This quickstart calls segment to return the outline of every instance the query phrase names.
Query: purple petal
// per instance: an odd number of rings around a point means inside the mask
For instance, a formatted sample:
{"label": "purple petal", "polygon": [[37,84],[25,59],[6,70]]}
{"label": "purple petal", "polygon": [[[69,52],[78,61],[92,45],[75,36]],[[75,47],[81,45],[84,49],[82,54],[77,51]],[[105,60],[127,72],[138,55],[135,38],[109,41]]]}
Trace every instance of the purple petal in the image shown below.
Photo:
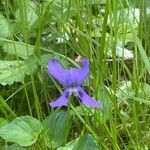
{"label": "purple petal", "polygon": [[49,61],[48,66],[48,70],[50,74],[58,80],[61,84],[65,86],[66,84],[66,76],[67,78],[66,74],[67,76],[66,72],[67,73],[65,69],[61,66],[57,59],[53,58]]}
{"label": "purple petal", "polygon": [[101,107],[101,104],[94,99],[89,96],[81,87],[77,87],[79,98],[80,98],[82,103],[89,106],[99,108]]}
{"label": "purple petal", "polygon": [[81,63],[82,63],[82,68],[73,68],[69,70],[69,72],[71,83],[72,85],[70,86],[78,86],[82,84],[86,78],[89,72],[89,63],[88,59],[83,59]]}
{"label": "purple petal", "polygon": [[81,63],[82,63],[82,68],[78,68],[64,69],[61,65],[57,60],[57,59],[54,58],[50,60],[48,66],[48,70],[50,74],[54,77],[63,85],[67,87],[72,87],[81,85],[86,78],[89,72],[89,63],[88,59],[83,59]]}
{"label": "purple petal", "polygon": [[69,91],[67,89],[65,90],[64,90],[61,96],[62,97],[60,97],[55,101],[49,103],[50,106],[52,107],[56,107],[67,106],[68,100]]}

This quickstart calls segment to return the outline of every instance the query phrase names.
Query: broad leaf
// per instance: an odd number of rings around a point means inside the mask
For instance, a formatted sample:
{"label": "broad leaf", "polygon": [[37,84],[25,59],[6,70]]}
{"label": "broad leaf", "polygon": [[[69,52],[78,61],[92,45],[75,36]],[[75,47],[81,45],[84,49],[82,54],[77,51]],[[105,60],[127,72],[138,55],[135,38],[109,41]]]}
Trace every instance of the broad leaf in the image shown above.
{"label": "broad leaf", "polygon": [[8,22],[6,18],[0,13],[0,38],[4,38],[9,37],[10,33]]}
{"label": "broad leaf", "polygon": [[97,143],[93,137],[94,136],[89,135],[91,134],[85,134],[87,135],[80,136],[80,137],[76,139],[71,141],[72,142],[67,143],[65,147],[61,147],[56,150],[99,150]]}
{"label": "broad leaf", "polygon": [[134,97],[134,93],[135,94],[132,88],[131,81],[122,81],[120,84],[119,88],[118,86],[117,95],[118,97],[124,100],[128,99],[130,97]]}
{"label": "broad leaf", "polygon": [[34,2],[30,1],[29,2],[27,6],[27,19],[29,27],[30,27],[38,20],[38,16],[36,12],[37,8],[36,4]]}
{"label": "broad leaf", "polygon": [[27,75],[28,75],[32,73],[37,67],[36,59],[33,57],[31,57],[25,61],[0,61],[0,84],[5,85],[9,84],[13,84],[15,81],[18,82],[23,81],[23,80],[26,74]]}
{"label": "broad leaf", "polygon": [[[56,148],[63,144],[63,143],[65,140],[65,138],[69,131],[70,127],[70,126],[71,125],[67,125],[67,116],[66,112],[62,111],[58,112],[55,112],[45,119],[44,124],[48,129],[48,137],[45,138],[45,139],[47,146],[51,148],[51,147]],[[70,124],[70,122],[68,123]]]}
{"label": "broad leaf", "polygon": [[5,140],[8,142],[13,142],[21,145],[22,146],[29,146],[36,142],[38,138],[38,136],[41,132],[43,129],[42,125],[39,120],[36,119],[32,117],[28,116],[22,116],[17,118],[10,123],[4,126],[0,127],[0,136]]}
{"label": "broad leaf", "polygon": [[[81,106],[77,106],[76,105],[75,110],[78,115],[87,116],[92,116],[94,113],[95,109],[84,105],[79,105]],[[71,110],[71,114],[74,115],[75,114],[73,110]]]}
{"label": "broad leaf", "polygon": [[104,86],[101,86],[99,90],[100,91],[98,95],[98,101],[99,99],[102,104],[101,112],[103,113],[99,113],[99,117],[101,121],[101,122],[105,123],[103,122],[107,122],[105,121],[107,120],[111,117],[113,106],[113,104],[110,96],[111,94],[108,89]]}
{"label": "broad leaf", "polygon": [[[14,144],[10,146],[4,146],[0,148],[0,150],[32,150],[28,148],[24,148],[17,144]],[[7,148],[6,149],[6,147],[7,147]]]}
{"label": "broad leaf", "polygon": [[1,118],[0,116],[0,127],[4,125],[8,124],[8,120],[4,119],[6,118]]}
{"label": "broad leaf", "polygon": [[3,48],[6,53],[14,55],[21,58],[26,59],[33,54],[34,50],[34,46],[27,44],[19,42],[6,42],[3,46]]}
{"label": "broad leaf", "polygon": [[16,17],[20,24],[21,26],[22,16],[23,14],[24,16],[27,20],[26,20],[28,24],[29,30],[33,24],[38,20],[37,9],[37,5],[33,2],[30,0],[25,0],[27,1],[23,1],[22,6],[23,4],[23,7],[25,10],[24,14],[20,13],[19,10],[17,10],[15,16],[16,14]]}
{"label": "broad leaf", "polygon": [[149,100],[150,94],[150,85],[149,85],[145,83],[139,83],[138,96],[139,97],[133,97],[135,96],[135,92],[132,87],[131,81],[123,81],[121,82],[116,94],[117,94],[118,98],[122,98],[120,99],[125,100],[132,98],[140,102],[149,104],[150,102],[145,101],[148,100]]}

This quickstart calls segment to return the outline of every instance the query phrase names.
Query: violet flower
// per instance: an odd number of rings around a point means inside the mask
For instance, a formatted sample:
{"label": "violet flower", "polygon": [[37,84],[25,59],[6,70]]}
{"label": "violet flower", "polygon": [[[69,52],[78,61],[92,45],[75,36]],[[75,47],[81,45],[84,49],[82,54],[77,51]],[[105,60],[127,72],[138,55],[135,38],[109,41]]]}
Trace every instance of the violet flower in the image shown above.
{"label": "violet flower", "polygon": [[68,102],[68,99],[69,95],[73,94],[81,100],[82,104],[97,108],[101,107],[101,104],[89,96],[80,86],[83,83],[87,76],[89,72],[89,63],[88,59],[83,59],[81,63],[82,63],[82,68],[76,68],[64,69],[58,61],[57,59],[53,58],[49,61],[48,66],[48,70],[51,75],[52,76],[59,81],[59,83],[63,85],[65,88],[65,89],[62,93],[62,94],[58,99],[54,101],[49,103],[50,106],[53,107],[67,106]]}

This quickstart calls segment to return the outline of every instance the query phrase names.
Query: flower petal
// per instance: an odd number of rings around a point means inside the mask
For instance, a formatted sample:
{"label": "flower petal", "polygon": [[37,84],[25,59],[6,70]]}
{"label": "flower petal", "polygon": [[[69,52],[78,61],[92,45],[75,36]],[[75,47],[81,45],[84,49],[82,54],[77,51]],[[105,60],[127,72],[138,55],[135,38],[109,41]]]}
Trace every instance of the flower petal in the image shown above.
{"label": "flower petal", "polygon": [[83,59],[81,63],[82,63],[82,68],[73,68],[69,70],[69,73],[71,82],[71,86],[76,87],[74,86],[78,86],[82,84],[86,78],[89,72],[89,63],[88,59]]}
{"label": "flower petal", "polygon": [[64,69],[58,61],[58,60],[54,58],[50,60],[48,66],[48,70],[51,75],[57,79],[60,83],[66,87],[73,87],[81,85],[87,76],[89,72],[89,63],[88,59],[83,59],[81,63],[83,64],[82,68],[78,68]]}
{"label": "flower petal", "polygon": [[64,90],[61,96],[62,97],[60,97],[55,101],[49,103],[50,106],[52,107],[56,107],[67,106],[68,100],[68,98],[69,92],[67,88],[66,90]]}
{"label": "flower petal", "polygon": [[78,95],[81,100],[82,103],[89,106],[99,108],[101,107],[101,104],[94,99],[89,96],[82,88],[78,86],[77,88],[78,92]]}
{"label": "flower petal", "polygon": [[66,86],[67,71],[68,70],[64,69],[58,61],[57,59],[53,58],[49,61],[48,66],[48,70],[51,75],[59,81],[59,83],[65,86]]}

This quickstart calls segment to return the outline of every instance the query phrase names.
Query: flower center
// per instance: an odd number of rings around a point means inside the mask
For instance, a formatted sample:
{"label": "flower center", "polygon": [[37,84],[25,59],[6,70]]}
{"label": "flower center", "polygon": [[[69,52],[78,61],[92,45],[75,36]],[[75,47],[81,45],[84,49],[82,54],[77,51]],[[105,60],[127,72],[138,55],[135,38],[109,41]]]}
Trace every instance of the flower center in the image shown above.
{"label": "flower center", "polygon": [[69,95],[70,95],[74,94],[75,96],[79,97],[79,95],[78,91],[76,87],[71,87],[73,88],[69,88]]}

